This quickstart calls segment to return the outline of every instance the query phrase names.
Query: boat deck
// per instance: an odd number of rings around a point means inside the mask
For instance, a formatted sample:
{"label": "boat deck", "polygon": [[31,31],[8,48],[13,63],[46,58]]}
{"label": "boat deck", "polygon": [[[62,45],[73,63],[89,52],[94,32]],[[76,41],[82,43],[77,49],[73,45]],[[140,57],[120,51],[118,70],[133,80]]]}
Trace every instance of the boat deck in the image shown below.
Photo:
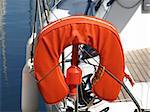
{"label": "boat deck", "polygon": [[[128,69],[133,78],[136,83],[141,82],[150,82],[150,48],[144,48],[146,49],[141,49],[137,50],[127,51],[125,54],[125,62]],[[125,101],[131,100],[130,99],[126,93],[124,89],[122,89],[120,93],[118,98],[119,100],[126,99]]]}

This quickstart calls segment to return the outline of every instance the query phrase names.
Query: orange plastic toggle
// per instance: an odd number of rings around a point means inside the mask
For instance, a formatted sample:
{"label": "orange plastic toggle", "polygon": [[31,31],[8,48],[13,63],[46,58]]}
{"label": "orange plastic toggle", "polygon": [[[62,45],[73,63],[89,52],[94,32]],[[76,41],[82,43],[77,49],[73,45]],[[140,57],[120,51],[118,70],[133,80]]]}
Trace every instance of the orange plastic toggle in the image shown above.
{"label": "orange plastic toggle", "polygon": [[69,85],[80,85],[82,80],[82,72],[80,68],[76,66],[73,65],[69,67],[67,71],[66,79],[66,83]]}
{"label": "orange plastic toggle", "polygon": [[75,96],[77,93],[77,86],[75,85],[69,85],[69,87],[70,93],[69,93],[71,96]]}

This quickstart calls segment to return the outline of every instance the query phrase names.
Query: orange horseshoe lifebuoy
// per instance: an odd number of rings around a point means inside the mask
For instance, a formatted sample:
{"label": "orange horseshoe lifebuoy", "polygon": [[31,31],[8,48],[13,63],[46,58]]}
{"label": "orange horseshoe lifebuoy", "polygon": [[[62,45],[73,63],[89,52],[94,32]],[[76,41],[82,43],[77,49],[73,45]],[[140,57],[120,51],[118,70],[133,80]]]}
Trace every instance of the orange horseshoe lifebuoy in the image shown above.
{"label": "orange horseshoe lifebuoy", "polygon": [[[47,26],[41,31],[39,35],[34,57],[34,68],[35,78],[39,81],[38,86],[43,97],[46,103],[51,104],[56,103],[60,101],[68,95],[69,91],[68,87],[65,81],[64,76],[61,69],[58,65],[60,56],[64,49],[68,46],[74,44],[85,44],[90,46],[95,49],[98,53],[100,57],[100,62],[102,66],[103,66],[113,74],[122,82],[125,74],[124,71],[125,66],[124,63],[124,57],[122,47],[120,41],[119,36],[115,28],[109,23],[103,20],[92,17],[86,16],[70,16],[52,23]],[[97,81],[95,81],[92,87],[92,91],[99,97],[106,100],[112,101],[116,99],[120,91],[121,86],[105,72],[101,70],[103,73]]]}

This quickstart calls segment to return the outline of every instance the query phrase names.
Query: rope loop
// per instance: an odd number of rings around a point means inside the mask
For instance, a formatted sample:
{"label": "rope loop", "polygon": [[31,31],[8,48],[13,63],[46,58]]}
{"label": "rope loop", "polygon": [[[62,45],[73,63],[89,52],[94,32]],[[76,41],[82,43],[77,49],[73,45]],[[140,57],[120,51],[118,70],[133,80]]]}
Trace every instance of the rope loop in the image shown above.
{"label": "rope loop", "polygon": [[103,65],[102,68],[98,69],[98,71],[94,77],[92,81],[92,84],[95,85],[98,80],[102,77],[106,69]]}

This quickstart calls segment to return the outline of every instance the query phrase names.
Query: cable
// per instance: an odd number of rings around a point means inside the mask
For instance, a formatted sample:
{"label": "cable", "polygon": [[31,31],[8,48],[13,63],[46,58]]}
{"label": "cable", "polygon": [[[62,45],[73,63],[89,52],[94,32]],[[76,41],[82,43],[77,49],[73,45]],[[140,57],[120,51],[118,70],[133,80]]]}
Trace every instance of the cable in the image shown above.
{"label": "cable", "polygon": [[88,4],[84,13],[84,15],[88,15],[88,12],[90,8],[92,1],[93,0],[88,0]]}
{"label": "cable", "polygon": [[99,112],[108,112],[109,111],[109,107],[107,107],[102,110]]}
{"label": "cable", "polygon": [[60,19],[59,19],[53,11],[51,8],[50,11],[54,16],[57,20],[62,20]]}
{"label": "cable", "polygon": [[107,4],[107,6],[111,6],[114,2],[116,0],[110,0]]}
{"label": "cable", "polygon": [[36,0],[38,1],[38,10],[39,18],[40,28],[42,29],[44,25],[43,24],[43,19],[41,9],[41,5],[40,0]]}
{"label": "cable", "polygon": [[51,9],[52,10],[56,8],[63,0],[60,0],[56,2],[55,0],[56,4],[55,2],[54,5]]}
{"label": "cable", "polygon": [[131,6],[126,6],[123,4],[118,0],[115,1],[123,8],[128,9],[130,9],[135,7],[142,1],[140,0],[136,3]]}
{"label": "cable", "polygon": [[44,10],[45,18],[48,25],[49,23],[46,11],[47,11],[44,0],[42,0],[42,2]]}
{"label": "cable", "polygon": [[98,11],[99,7],[101,6],[104,1],[105,0],[100,0],[96,3],[95,10],[96,11]]}
{"label": "cable", "polygon": [[[138,110],[138,112],[142,112],[141,108],[139,104],[135,98],[125,84],[118,79],[118,78],[113,75],[115,74],[112,74],[109,70],[105,69],[105,72],[116,81],[123,87],[132,100],[136,106]],[[92,59],[92,55],[88,53],[88,52],[83,49],[80,48],[81,51],[85,51],[85,53],[87,53]],[[93,58],[94,61],[98,64],[99,64],[99,67],[103,68],[103,66],[98,62],[96,62],[98,61]]]}
{"label": "cable", "polygon": [[33,63],[33,59],[34,51],[34,45],[35,41],[34,40],[34,35],[36,32],[36,26],[37,16],[38,2],[37,0],[36,1],[35,8],[35,12],[33,26],[32,37],[33,39],[31,49],[31,55],[30,53],[31,57],[31,63]]}

